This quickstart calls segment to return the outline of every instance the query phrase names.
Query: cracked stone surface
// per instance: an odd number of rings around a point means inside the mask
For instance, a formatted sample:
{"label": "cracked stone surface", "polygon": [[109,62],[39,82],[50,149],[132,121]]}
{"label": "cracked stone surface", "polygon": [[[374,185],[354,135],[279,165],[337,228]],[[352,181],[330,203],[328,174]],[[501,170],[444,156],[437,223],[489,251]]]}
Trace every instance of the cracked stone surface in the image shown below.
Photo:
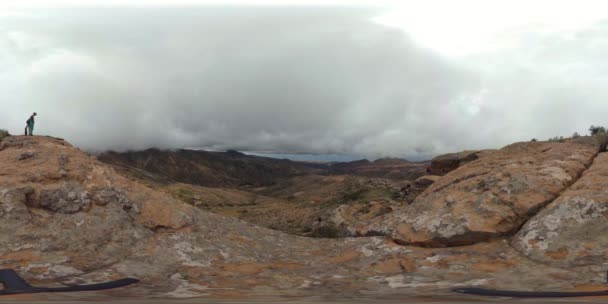
{"label": "cracked stone surface", "polygon": [[434,247],[464,245],[480,242],[513,234],[527,219],[553,200],[565,189],[572,184],[591,163],[598,150],[595,146],[574,143],[526,142],[513,144],[494,152],[487,153],[482,157],[452,171],[434,183],[409,206],[378,219],[357,231],[360,234],[382,234],[391,236],[400,243]]}
{"label": "cracked stone surface", "polygon": [[[353,298],[410,297],[444,297],[450,300],[461,296],[450,293],[449,288],[461,286],[482,286],[524,290],[575,289],[585,286],[603,286],[606,273],[602,270],[584,265],[566,269],[533,261],[510,246],[508,239],[497,239],[472,245],[448,248],[424,248],[398,245],[387,237],[316,239],[294,236],[203,211],[118,174],[110,167],[83,153],[62,140],[36,136],[5,138],[0,145],[0,268],[12,268],[34,284],[47,285],[99,282],[124,277],[140,278],[141,283],[125,288],[87,295],[93,300],[116,297],[159,298],[251,299],[279,296],[299,297],[324,296]],[[547,167],[558,166],[571,176],[594,152],[575,146],[570,158],[564,158],[561,152],[553,154],[544,161]],[[22,153],[32,150],[37,156],[17,161]],[[559,178],[545,178],[560,187]],[[44,295],[36,295],[28,299],[49,299]],[[46,198],[53,200],[56,207],[50,208]],[[42,195],[49,189],[53,189],[52,195]],[[81,204],[85,196],[89,204]],[[70,294],[60,299],[70,299]]]}
{"label": "cracked stone surface", "polygon": [[601,153],[590,168],[581,178],[557,199],[529,221],[524,226],[512,240],[513,246],[532,259],[542,262],[565,267],[584,266],[608,267],[608,153]]}

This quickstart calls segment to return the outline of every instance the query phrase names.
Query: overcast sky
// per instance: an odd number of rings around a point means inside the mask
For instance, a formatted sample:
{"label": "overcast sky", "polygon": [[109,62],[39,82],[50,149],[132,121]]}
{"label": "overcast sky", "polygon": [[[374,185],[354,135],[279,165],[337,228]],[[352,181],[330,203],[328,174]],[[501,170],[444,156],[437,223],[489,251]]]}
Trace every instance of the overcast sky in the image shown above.
{"label": "overcast sky", "polygon": [[20,135],[31,112],[39,112],[35,133],[62,137],[87,150],[196,147],[291,153],[341,153],[371,157],[394,156],[418,159],[466,149],[495,148],[517,141],[587,132],[590,124],[608,124],[608,1],[429,0],[411,1],[162,1],[75,1],[23,0],[0,5],[0,127]]}

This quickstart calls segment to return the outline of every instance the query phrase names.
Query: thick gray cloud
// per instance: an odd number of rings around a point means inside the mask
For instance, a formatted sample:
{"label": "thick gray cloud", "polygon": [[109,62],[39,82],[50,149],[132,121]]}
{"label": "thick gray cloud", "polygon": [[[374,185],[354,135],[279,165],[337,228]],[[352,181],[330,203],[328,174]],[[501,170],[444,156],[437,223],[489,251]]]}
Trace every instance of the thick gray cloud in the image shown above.
{"label": "thick gray cloud", "polygon": [[590,123],[602,123],[608,110],[605,100],[608,63],[603,57],[608,48],[605,24],[566,35],[530,31],[516,36],[513,48],[461,58],[445,58],[415,43],[402,31],[374,23],[377,9],[290,7],[255,7],[233,8],[207,7],[85,8],[30,9],[0,16],[0,126],[18,134],[30,112],[38,111],[37,129],[42,133],[62,137],[87,150],[193,147],[289,152],[358,154],[370,157],[399,156],[415,159],[462,149],[496,147],[514,141],[584,132]]}

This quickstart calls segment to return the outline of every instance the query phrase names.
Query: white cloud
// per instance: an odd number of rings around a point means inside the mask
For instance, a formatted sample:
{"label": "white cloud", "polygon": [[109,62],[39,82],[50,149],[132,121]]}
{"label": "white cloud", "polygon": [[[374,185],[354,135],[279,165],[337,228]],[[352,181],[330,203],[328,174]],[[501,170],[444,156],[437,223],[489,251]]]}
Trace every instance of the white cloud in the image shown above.
{"label": "white cloud", "polygon": [[[583,133],[590,124],[605,124],[608,62],[604,59],[608,46],[608,26],[597,13],[582,13],[591,23],[560,27],[559,20],[549,16],[539,25],[525,18],[514,23],[498,21],[485,29],[475,29],[476,21],[493,19],[499,14],[500,5],[485,17],[469,12],[470,24],[449,26],[461,18],[445,13],[433,16],[433,7],[417,1],[420,17],[399,28],[373,22],[386,9],[333,7],[191,7],[19,9],[17,14],[0,16],[0,126],[19,134],[30,111],[39,112],[37,131],[63,137],[86,149],[113,149],[202,146],[218,149],[232,148],[264,151],[359,154],[369,156],[400,156],[418,158],[465,149],[493,148],[519,140]],[[485,33],[503,45],[499,47],[441,50],[432,40],[449,45],[466,42]],[[476,2],[460,2],[465,8],[444,7],[455,14]],[[556,6],[557,11],[564,15],[567,9]],[[503,11],[509,17],[517,10]]]}
{"label": "white cloud", "polygon": [[520,0],[503,1],[493,0],[466,0],[454,1],[432,0],[423,1],[411,0],[406,0],[399,3],[391,3],[391,9],[384,14],[374,19],[379,23],[399,28],[412,35],[417,42],[447,56],[459,56],[479,53],[512,47],[513,40],[521,33],[531,29],[546,32],[558,32],[583,29],[608,16],[608,2],[601,0],[562,1],[546,0],[536,0],[532,1]]}
{"label": "white cloud", "polygon": [[77,6],[81,7],[92,6],[170,6],[195,5],[249,5],[272,6],[287,6],[291,5],[306,6],[334,6],[338,5],[345,6],[387,6],[399,4],[401,1],[389,0],[295,0],[21,0],[17,1],[0,3],[0,7],[10,8],[19,7],[46,7],[69,6]]}

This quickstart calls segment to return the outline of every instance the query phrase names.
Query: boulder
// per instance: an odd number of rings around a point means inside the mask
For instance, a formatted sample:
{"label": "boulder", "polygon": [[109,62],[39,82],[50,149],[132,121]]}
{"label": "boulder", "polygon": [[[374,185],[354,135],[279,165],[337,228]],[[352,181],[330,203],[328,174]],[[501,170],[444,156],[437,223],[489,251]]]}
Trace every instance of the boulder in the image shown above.
{"label": "boulder", "polygon": [[578,181],[541,212],[527,222],[512,240],[512,245],[523,254],[534,260],[562,267],[589,266],[594,265],[599,266],[608,264],[608,233],[608,164],[608,153],[601,153],[595,160],[593,164]]}
{"label": "boulder", "polygon": [[426,175],[416,179],[415,184],[417,185],[416,186],[425,188],[436,182],[440,179],[440,176],[430,175]]}
{"label": "boulder", "polygon": [[523,223],[558,196],[566,188],[573,183],[590,164],[599,150],[595,147],[571,143],[516,143],[489,154],[480,159],[471,162],[444,176],[418,196],[410,206],[396,211],[365,226],[359,230],[357,234],[378,234],[391,235],[398,243],[433,247],[442,246],[453,246],[471,244],[502,236],[514,234]]}
{"label": "boulder", "polygon": [[39,199],[39,206],[49,210],[64,213],[75,213],[89,207],[91,201],[90,198],[90,194],[77,183],[71,182],[67,182],[57,188],[50,188],[52,189],[45,188],[40,190]]}
{"label": "boulder", "polygon": [[350,236],[349,229],[362,221],[367,221],[371,219],[391,212],[395,209],[400,207],[400,204],[394,201],[383,201],[364,201],[341,205],[337,208],[326,211],[318,217],[312,225],[312,231],[311,235],[315,237],[341,237]]}
{"label": "boulder", "polygon": [[481,150],[469,150],[456,153],[451,153],[438,156],[431,160],[429,167],[427,169],[427,173],[430,175],[436,175],[441,176],[445,175],[450,172],[467,163],[475,160],[479,158],[483,154],[487,153],[492,150],[479,151]]}

